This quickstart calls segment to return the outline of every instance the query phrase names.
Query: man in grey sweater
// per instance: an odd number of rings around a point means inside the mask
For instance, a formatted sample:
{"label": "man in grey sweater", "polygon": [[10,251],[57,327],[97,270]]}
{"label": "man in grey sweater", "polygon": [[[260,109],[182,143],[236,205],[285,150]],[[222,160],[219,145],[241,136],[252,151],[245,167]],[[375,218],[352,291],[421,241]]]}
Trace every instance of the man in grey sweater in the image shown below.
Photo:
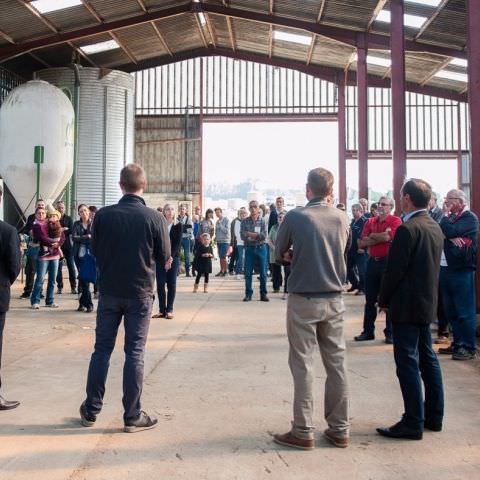
{"label": "man in grey sweater", "polygon": [[328,426],[323,435],[336,446],[342,448],[347,447],[349,442],[348,397],[345,358],[345,344],[343,332],[343,320],[344,306],[342,298],[342,287],[346,277],[345,252],[348,240],[348,218],[343,212],[329,205],[327,201],[332,195],[333,175],[327,169],[317,168],[309,171],[306,189],[306,196],[309,202],[305,207],[297,208],[287,213],[279,229],[276,241],[276,256],[278,261],[291,264],[291,272],[288,282],[287,332],[289,341],[289,363],[294,383],[294,400],[292,429],[287,433],[274,435],[274,442],[291,447],[309,450],[314,448],[313,404],[314,350],[318,344],[327,375],[325,387],[325,416]]}

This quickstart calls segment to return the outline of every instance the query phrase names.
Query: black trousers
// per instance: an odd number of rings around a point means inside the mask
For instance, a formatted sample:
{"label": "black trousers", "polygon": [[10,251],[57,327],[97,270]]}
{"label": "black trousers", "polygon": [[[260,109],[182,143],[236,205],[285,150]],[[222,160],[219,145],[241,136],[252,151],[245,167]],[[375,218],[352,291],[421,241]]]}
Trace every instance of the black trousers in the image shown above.
{"label": "black trousers", "polygon": [[281,286],[282,286],[283,281],[282,274],[282,266],[278,264],[274,263],[271,264],[272,281],[272,285],[274,292],[275,292],[279,291]]}
{"label": "black trousers", "polygon": [[24,295],[30,295],[33,289],[34,282],[36,271],[37,257],[33,257],[29,256],[26,260],[25,273],[25,278]]}
{"label": "black trousers", "polygon": [[[3,342],[3,334],[5,323],[6,316],[6,312],[0,312],[0,372],[1,370],[2,348]],[[2,384],[1,379],[1,374],[0,377],[0,389]]]}

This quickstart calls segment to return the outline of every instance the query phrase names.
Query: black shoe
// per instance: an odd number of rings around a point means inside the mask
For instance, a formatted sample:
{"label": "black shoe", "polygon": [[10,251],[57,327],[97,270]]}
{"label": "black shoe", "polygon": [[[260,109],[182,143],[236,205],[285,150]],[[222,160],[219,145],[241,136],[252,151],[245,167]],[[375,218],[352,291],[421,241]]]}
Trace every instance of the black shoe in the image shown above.
{"label": "black shoe", "polygon": [[18,401],[9,401],[0,396],[0,411],[3,410],[10,410],[16,408],[20,405],[20,402]]}
{"label": "black shoe", "polygon": [[42,293],[40,296],[41,299],[44,299],[45,297]]}
{"label": "black shoe", "polygon": [[74,288],[71,289],[71,294],[77,295],[75,294],[77,294],[77,290]]}
{"label": "black shoe", "polygon": [[188,271],[186,274],[186,277],[191,277],[191,275]]}
{"label": "black shoe", "polygon": [[63,293],[63,289],[62,288],[58,288],[57,290],[57,294],[60,295]]}
{"label": "black shoe", "polygon": [[392,337],[388,336],[389,337],[385,337],[385,343],[388,344],[393,344],[393,340]]}
{"label": "black shoe", "polygon": [[77,309],[78,312],[85,312],[86,310],[86,308],[84,306],[80,305],[79,305]]}
{"label": "black shoe", "polygon": [[269,299],[267,295],[262,295],[261,294],[260,301],[265,302],[269,302]]}
{"label": "black shoe", "polygon": [[424,423],[424,428],[434,432],[438,432],[442,431],[442,423],[436,422],[430,422],[426,420]]}
{"label": "black shoe", "polygon": [[82,426],[87,427],[92,427],[94,424],[96,420],[96,416],[88,413],[85,406],[85,402],[84,401],[81,405],[79,410],[81,421]]}
{"label": "black shoe", "polygon": [[128,433],[132,433],[148,429],[154,428],[158,421],[155,417],[151,417],[141,410],[140,416],[136,420],[125,422],[124,428],[124,432]]}
{"label": "black shoe", "polygon": [[25,292],[21,294],[19,298],[22,299],[29,299],[31,295],[30,293],[25,293]]}
{"label": "black shoe", "polygon": [[374,340],[375,338],[376,337],[372,334],[370,334],[370,335],[363,332],[359,335],[354,337],[354,340],[359,342],[362,341]]}
{"label": "black shoe", "polygon": [[452,354],[452,359],[455,360],[461,360],[459,361],[468,360],[472,360],[476,358],[476,353],[468,350],[462,347],[459,348],[459,349]]}
{"label": "black shoe", "polygon": [[214,276],[217,277],[222,277],[223,276],[223,272],[219,272]]}
{"label": "black shoe", "polygon": [[353,292],[357,290],[357,287],[355,287],[351,286],[348,290],[345,291],[348,293],[349,293]]}
{"label": "black shoe", "polygon": [[364,295],[365,295],[365,292],[362,290],[358,290],[355,294],[355,296]]}
{"label": "black shoe", "polygon": [[453,355],[455,352],[455,350],[452,345],[451,345],[447,347],[443,347],[439,348],[438,353],[438,354],[449,355]]}
{"label": "black shoe", "polygon": [[86,308],[86,313],[92,313],[94,310],[93,306],[90,306]]}
{"label": "black shoe", "polygon": [[248,302],[252,300],[252,297],[248,295],[246,295],[243,299],[244,302]]}
{"label": "black shoe", "polygon": [[421,440],[423,436],[423,431],[414,430],[406,426],[402,422],[398,422],[398,423],[390,427],[381,428],[377,428],[376,431],[381,435],[386,437],[398,439],[402,439]]}

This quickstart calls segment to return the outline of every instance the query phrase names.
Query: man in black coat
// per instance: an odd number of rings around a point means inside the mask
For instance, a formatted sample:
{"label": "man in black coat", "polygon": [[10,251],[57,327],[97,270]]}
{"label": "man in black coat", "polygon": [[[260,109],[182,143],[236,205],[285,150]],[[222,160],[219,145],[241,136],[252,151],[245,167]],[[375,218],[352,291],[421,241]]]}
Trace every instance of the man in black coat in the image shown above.
{"label": "man in black coat", "polygon": [[[64,243],[62,245],[62,250],[69,275],[69,281],[72,294],[76,294],[76,271],[73,253],[72,230],[73,232],[73,219],[65,213],[65,203],[62,201],[58,201],[56,206],[61,215],[60,223],[64,231],[65,239]],[[57,282],[58,294],[62,294],[63,288],[63,271],[62,267],[64,262],[62,260],[59,264],[56,281]]]}
{"label": "man in black coat", "polygon": [[[427,210],[432,191],[429,183],[418,179],[411,179],[404,184],[401,193],[402,209],[404,214],[403,223],[398,229],[391,246],[385,274],[382,282],[378,304],[381,310],[388,311],[392,323],[393,333],[394,356],[405,409],[401,421],[388,428],[378,428],[377,432],[385,437],[421,440],[424,428],[435,431],[441,431],[444,411],[444,397],[441,370],[437,357],[432,348],[430,324],[436,317],[440,263],[444,237],[438,224],[428,214]],[[422,392],[422,379],[424,385],[425,399]]]}
{"label": "man in black coat", "polygon": [[120,324],[123,317],[125,332],[123,382],[124,431],[130,433],[155,426],[158,420],[142,411],[140,401],[143,384],[145,346],[147,339],[154,294],[156,263],[165,265],[171,256],[171,246],[165,217],[157,211],[146,207],[142,195],[146,185],[145,171],[138,165],[130,164],[121,169],[120,186],[124,195],[117,204],[101,208],[95,216],[92,231],[91,247],[97,263],[99,298],[96,323],[96,338],[94,351],[91,357],[86,388],[87,397],[80,407],[81,424],[85,427],[93,426],[102,408],[110,359]]}
{"label": "man in black coat", "polygon": [[[5,324],[6,314],[9,308],[10,300],[10,290],[11,286],[16,279],[21,269],[21,261],[19,237],[15,228],[0,220],[0,368],[1,362],[3,338],[3,332]],[[0,410],[7,410],[15,408],[19,405],[19,401],[9,401],[5,399],[0,395]],[[3,195],[3,190],[0,185],[0,203]],[[0,389],[2,384],[0,376]]]}

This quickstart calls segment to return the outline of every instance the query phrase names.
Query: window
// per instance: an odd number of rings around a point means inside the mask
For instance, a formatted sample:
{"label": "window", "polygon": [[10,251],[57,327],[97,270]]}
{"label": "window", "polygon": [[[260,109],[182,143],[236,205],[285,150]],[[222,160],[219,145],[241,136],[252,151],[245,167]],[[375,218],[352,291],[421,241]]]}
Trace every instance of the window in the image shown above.
{"label": "window", "polygon": [[107,40],[109,41],[100,42],[80,47],[82,51],[86,53],[87,54],[93,54],[101,52],[115,49],[120,48],[116,41],[112,40]]}
{"label": "window", "polygon": [[[404,25],[407,27],[418,28],[418,29],[422,27],[427,19],[426,17],[408,14],[404,14]],[[390,11],[386,10],[382,10],[376,18],[376,22],[377,21],[385,23],[391,23],[391,15]]]}
{"label": "window", "polygon": [[294,34],[278,30],[274,30],[273,36],[275,40],[280,40],[310,46],[312,41],[312,37],[299,34]]}
{"label": "window", "polygon": [[82,4],[81,0],[35,0],[30,3],[34,7],[42,14],[77,6]]}

